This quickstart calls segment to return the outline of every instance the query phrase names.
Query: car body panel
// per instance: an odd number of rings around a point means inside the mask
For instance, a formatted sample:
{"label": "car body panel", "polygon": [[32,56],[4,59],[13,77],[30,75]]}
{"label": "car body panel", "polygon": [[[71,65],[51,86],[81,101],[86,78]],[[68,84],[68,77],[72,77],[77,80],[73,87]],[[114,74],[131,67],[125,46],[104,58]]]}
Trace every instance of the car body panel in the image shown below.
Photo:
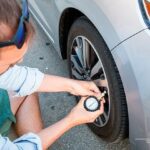
{"label": "car body panel", "polygon": [[[54,36],[53,27],[52,25],[54,24],[49,24],[51,23],[47,21],[50,20],[51,20],[53,13],[48,13],[48,9],[49,10],[51,5],[47,5],[47,3],[48,2],[44,1],[36,0],[38,1],[32,0],[30,1],[29,2],[30,10],[34,16],[35,18],[45,31],[46,33],[47,31],[47,36],[48,34],[50,39],[54,44]],[[47,13],[46,13],[41,10],[45,9],[43,10],[47,9]]]}
{"label": "car body panel", "polygon": [[62,12],[69,8],[74,8],[78,10],[87,16],[92,23],[93,23],[104,39],[110,50],[112,49],[120,43],[125,40],[144,29],[147,28],[147,27],[144,22],[141,15],[137,0],[124,0],[120,1],[118,0],[114,1],[106,0],[105,1],[93,0],[91,3],[91,0],[81,0],[83,1],[77,0],[42,0],[44,1],[36,0],[30,0],[29,2],[31,7],[32,13],[36,18],[42,24],[45,29],[46,34],[48,35],[53,43],[57,51],[60,53],[59,36],[59,23],[61,16]]}
{"label": "car body panel", "polygon": [[130,141],[136,145],[136,149],[150,149],[150,141],[149,143],[150,135],[150,115],[149,117],[150,111],[150,91],[149,93],[150,85],[149,79],[150,75],[150,47],[148,46],[150,43],[150,31],[147,29],[126,41],[117,47],[112,51],[113,56],[119,70],[125,91],[126,96],[127,100],[128,110],[129,115]]}

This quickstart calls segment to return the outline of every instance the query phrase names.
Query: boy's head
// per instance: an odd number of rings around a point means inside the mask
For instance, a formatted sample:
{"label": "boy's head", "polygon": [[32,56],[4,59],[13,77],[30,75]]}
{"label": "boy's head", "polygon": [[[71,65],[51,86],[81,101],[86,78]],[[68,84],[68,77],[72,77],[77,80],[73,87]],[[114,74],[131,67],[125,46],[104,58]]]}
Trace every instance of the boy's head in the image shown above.
{"label": "boy's head", "polygon": [[[0,0],[0,42],[4,42],[12,40],[18,30],[20,23],[22,14],[22,10],[16,0]],[[24,22],[25,26],[25,39],[23,44],[21,48],[19,50],[16,45],[13,44],[9,46],[1,47],[0,50],[0,73],[4,72],[5,71],[13,64],[17,63],[22,58],[26,51],[28,47],[28,44],[34,30],[31,24],[32,23]]]}

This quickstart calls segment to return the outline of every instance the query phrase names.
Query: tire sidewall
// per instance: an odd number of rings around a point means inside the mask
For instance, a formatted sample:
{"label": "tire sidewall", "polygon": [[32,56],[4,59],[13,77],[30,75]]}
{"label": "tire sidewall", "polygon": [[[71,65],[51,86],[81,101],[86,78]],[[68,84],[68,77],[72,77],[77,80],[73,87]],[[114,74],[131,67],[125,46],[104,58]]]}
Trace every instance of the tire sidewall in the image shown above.
{"label": "tire sidewall", "polygon": [[71,74],[71,62],[70,58],[71,54],[71,49],[73,41],[77,36],[85,36],[94,46],[100,58],[104,68],[106,75],[107,80],[108,82],[109,90],[111,105],[110,111],[110,115],[109,119],[107,123],[104,127],[97,127],[97,126],[93,124],[89,124],[89,127],[97,134],[106,140],[111,141],[113,141],[119,136],[122,124],[122,119],[121,121],[122,116],[121,109],[122,111],[122,106],[121,102],[122,96],[121,97],[122,92],[120,92],[120,84],[118,81],[117,75],[116,72],[116,66],[114,66],[114,61],[108,48],[105,42],[101,36],[95,28],[88,20],[84,18],[81,18],[75,22],[72,26],[69,33],[67,46],[68,56],[68,60],[69,70]]}

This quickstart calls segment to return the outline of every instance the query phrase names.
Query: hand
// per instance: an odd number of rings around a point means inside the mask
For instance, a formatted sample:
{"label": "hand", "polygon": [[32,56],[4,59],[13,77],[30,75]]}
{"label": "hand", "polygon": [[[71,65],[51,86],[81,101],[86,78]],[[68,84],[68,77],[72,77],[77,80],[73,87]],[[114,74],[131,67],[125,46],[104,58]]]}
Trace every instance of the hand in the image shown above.
{"label": "hand", "polygon": [[100,95],[101,93],[97,86],[96,86],[94,82],[90,81],[86,81],[72,80],[72,84],[71,85],[72,87],[70,93],[77,96],[96,96],[96,97]]}
{"label": "hand", "polygon": [[84,107],[84,102],[86,98],[84,97],[85,98],[81,98],[81,99],[77,105],[73,108],[68,116],[67,116],[70,120],[70,121],[73,125],[74,126],[83,124],[88,123],[93,123],[97,117],[101,115],[104,111],[104,106],[105,100],[102,100],[101,102],[101,106],[100,110],[94,111],[96,112],[91,112],[87,111]]}

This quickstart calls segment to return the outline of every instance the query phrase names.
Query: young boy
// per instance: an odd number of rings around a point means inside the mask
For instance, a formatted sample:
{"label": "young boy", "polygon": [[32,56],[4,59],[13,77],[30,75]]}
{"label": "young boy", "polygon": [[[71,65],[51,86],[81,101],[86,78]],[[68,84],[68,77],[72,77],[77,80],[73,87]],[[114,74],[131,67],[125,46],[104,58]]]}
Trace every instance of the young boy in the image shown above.
{"label": "young boy", "polygon": [[[99,90],[93,82],[87,82],[74,80],[61,77],[53,76],[44,74],[37,69],[23,66],[17,66],[16,64],[22,60],[24,55],[27,51],[29,43],[33,35],[34,31],[33,27],[29,21],[29,16],[27,0],[22,0],[22,10],[19,6],[16,0],[1,0],[0,3],[0,135],[0,149],[13,149],[11,150],[20,149],[46,149],[65,132],[75,126],[86,123],[93,122],[99,115],[103,113],[103,105],[104,101],[101,102],[101,109],[95,112],[88,112],[84,109],[83,104],[85,98],[82,98],[79,103],[65,118],[51,126],[45,129],[42,129],[43,127],[39,105],[38,97],[37,92],[68,92],[74,95],[86,96],[91,95],[98,96],[101,94]],[[12,123],[15,123],[15,130],[18,136],[23,136],[12,142],[7,138],[3,136],[7,135],[7,134]]]}

